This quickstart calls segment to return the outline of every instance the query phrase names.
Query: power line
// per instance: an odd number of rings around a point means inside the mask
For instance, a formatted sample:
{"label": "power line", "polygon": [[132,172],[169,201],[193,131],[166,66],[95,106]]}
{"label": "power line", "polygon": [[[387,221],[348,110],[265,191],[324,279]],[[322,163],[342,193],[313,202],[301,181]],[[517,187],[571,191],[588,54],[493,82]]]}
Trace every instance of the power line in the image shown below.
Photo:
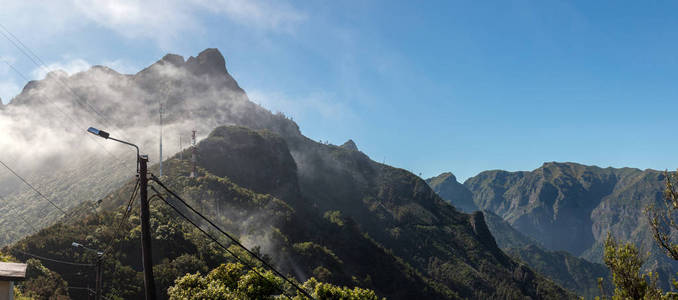
{"label": "power line", "polygon": [[[152,185],[151,188],[156,194],[151,197],[152,200],[155,196],[156,197],[162,200],[172,208],[182,217],[208,237],[215,243],[218,245],[237,260],[244,265],[249,269],[265,280],[270,282],[270,280],[264,276],[248,263],[233,252],[220,242],[214,237],[204,230],[197,224],[180,211],[180,210],[164,198],[160,194]],[[271,282],[281,293],[289,299],[293,299],[288,295],[286,294],[284,290],[276,285],[275,283]],[[304,293],[306,292],[302,290]]]}
{"label": "power line", "polygon": [[[91,289],[92,288],[84,287],[70,287],[70,286],[66,288],[69,289],[80,290],[84,290],[88,291],[91,295],[95,295],[96,293],[97,292]],[[101,295],[101,298],[107,300],[110,299],[106,297],[102,295]]]}
{"label": "power line", "polygon": [[[83,131],[83,133],[96,143],[109,155],[113,158],[117,160],[126,167],[129,167],[127,163],[123,160],[112,153],[106,149],[100,141],[89,135]],[[53,101],[49,101],[57,110],[67,118],[78,128],[83,128],[86,127],[79,124],[69,115],[65,112]],[[7,61],[0,56],[0,59],[19,75],[26,80],[29,81],[29,79],[20,71]],[[43,102],[47,103],[48,101],[44,99],[40,98]]]}
{"label": "power line", "polygon": [[[17,214],[19,218],[36,232],[38,231],[33,225],[33,224],[29,222],[24,218],[22,214],[18,213],[20,214]],[[6,202],[4,198],[0,196],[0,200],[3,200],[1,201]]]}
{"label": "power line", "polygon": [[[48,102],[54,106],[58,111],[72,122],[78,129],[87,127],[74,120],[71,115],[62,110],[54,101],[46,101],[50,99],[41,97],[37,97],[46,103]],[[120,158],[116,156],[106,149],[100,141],[89,135],[83,131],[88,137],[96,143],[109,155],[121,162],[123,165],[127,166],[126,162]],[[0,56],[0,59],[22,78],[27,81],[31,81],[31,80],[6,60]]]}
{"label": "power line", "polygon": [[155,175],[151,174],[151,179],[155,182],[177,199],[188,208],[196,214],[206,221],[220,232],[227,237],[235,244],[244,250],[253,257],[275,273],[293,286],[309,298],[314,299],[311,295],[309,295],[306,291],[290,280],[283,274],[274,267],[246,247],[235,238],[223,230],[218,226],[191,206],[175,193],[165,186]]}
{"label": "power line", "polygon": [[1,160],[0,159],[0,164],[1,164],[6,168],[13,174],[27,185],[34,191],[44,199],[46,200],[53,206],[65,215],[67,215],[65,211],[59,207],[52,201],[45,196],[22,177],[19,175],[12,169],[8,166]]}
{"label": "power line", "polygon": [[80,266],[93,267],[96,265],[94,264],[88,264],[72,262],[55,259],[45,257],[30,253],[17,249],[13,249],[13,250],[23,254],[29,256],[37,258],[41,260],[51,261],[52,262],[64,264],[76,266]]}
{"label": "power line", "polygon": [[102,257],[108,253],[113,247],[115,240],[116,236],[121,230],[123,225],[128,218],[132,209],[133,204],[140,186],[140,182],[141,181],[137,180],[131,196],[124,211],[119,224],[118,223],[117,229],[113,232],[113,236],[111,237],[111,241],[109,241],[109,245],[103,252]]}
{"label": "power line", "polygon": [[[9,41],[21,52],[38,67],[43,69],[46,73],[50,71],[47,67],[43,60],[37,55],[28,47],[17,37],[10,31],[4,26],[0,22],[0,27],[12,37],[16,42],[15,42],[8,36],[4,32],[0,31],[0,35],[1,34]],[[111,122],[91,105],[83,98],[79,95],[66,83],[60,79],[61,78],[56,77],[56,81],[77,98],[79,99],[78,103],[82,105],[83,102],[92,111],[99,116],[102,121]],[[111,127],[117,128],[114,124],[103,124]],[[38,63],[36,59],[39,61]],[[27,54],[30,53],[31,55]]]}

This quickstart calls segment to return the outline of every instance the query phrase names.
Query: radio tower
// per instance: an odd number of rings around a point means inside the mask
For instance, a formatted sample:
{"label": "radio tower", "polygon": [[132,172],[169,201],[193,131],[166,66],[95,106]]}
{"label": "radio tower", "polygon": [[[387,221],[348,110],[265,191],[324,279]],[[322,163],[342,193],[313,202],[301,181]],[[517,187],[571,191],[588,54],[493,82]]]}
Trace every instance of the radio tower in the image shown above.
{"label": "radio tower", "polygon": [[159,111],[160,117],[160,128],[159,157],[159,176],[162,176],[162,163],[163,159],[162,150],[162,143],[163,131],[162,133],[163,120],[162,116],[163,112],[163,106],[161,102]]}
{"label": "radio tower", "polygon": [[192,156],[191,160],[192,160],[193,169],[191,173],[190,177],[195,177],[197,176],[196,159],[197,148],[196,147],[196,130],[193,130],[192,133]]}

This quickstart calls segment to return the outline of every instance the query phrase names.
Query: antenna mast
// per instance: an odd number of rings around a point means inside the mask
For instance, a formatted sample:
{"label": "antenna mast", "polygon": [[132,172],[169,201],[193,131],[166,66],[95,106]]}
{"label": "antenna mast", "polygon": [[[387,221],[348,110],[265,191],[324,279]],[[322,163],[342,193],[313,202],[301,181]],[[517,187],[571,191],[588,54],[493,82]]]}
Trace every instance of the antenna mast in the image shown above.
{"label": "antenna mast", "polygon": [[162,129],[163,125],[163,117],[162,119],[163,111],[163,106],[161,102],[159,111],[160,117],[160,128],[159,157],[159,176],[162,176],[162,164],[163,160],[162,149],[162,141],[163,133]]}
{"label": "antenna mast", "polygon": [[192,160],[193,169],[191,173],[190,177],[195,177],[197,176],[196,159],[197,148],[196,147],[196,130],[193,130],[192,133],[192,156],[191,160]]}

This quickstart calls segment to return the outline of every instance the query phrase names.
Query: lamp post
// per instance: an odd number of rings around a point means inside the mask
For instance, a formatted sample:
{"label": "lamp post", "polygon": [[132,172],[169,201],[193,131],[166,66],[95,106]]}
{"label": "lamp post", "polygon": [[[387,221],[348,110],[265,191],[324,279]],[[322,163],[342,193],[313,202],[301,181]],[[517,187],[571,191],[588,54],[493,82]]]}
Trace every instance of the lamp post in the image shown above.
{"label": "lamp post", "polygon": [[78,248],[82,248],[86,250],[94,252],[97,254],[96,265],[96,277],[95,300],[100,300],[102,292],[102,266],[103,252],[85,246],[77,242],[73,242],[71,246]]}
{"label": "lamp post", "polygon": [[153,275],[152,254],[150,228],[150,217],[149,204],[147,194],[147,188],[148,182],[147,171],[148,155],[139,155],[139,148],[137,145],[111,137],[109,133],[105,131],[90,127],[87,131],[97,136],[119,142],[136,148],[137,154],[137,175],[139,179],[140,189],[140,210],[141,232],[141,240],[142,260],[144,272],[145,296],[147,300],[156,300],[154,277]]}

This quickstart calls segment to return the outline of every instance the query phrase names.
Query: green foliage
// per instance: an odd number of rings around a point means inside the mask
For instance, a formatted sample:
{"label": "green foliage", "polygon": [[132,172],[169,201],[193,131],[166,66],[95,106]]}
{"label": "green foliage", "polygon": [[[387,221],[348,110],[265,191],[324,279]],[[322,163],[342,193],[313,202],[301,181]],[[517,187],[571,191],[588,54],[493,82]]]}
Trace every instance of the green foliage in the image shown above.
{"label": "green foliage", "polygon": [[[229,164],[235,160],[256,159],[244,153],[253,149],[224,143],[228,138],[214,136],[212,159],[203,156],[202,166],[210,165],[211,171],[199,167],[197,177],[188,177],[191,166],[186,161],[171,159],[165,162],[163,181],[203,214],[247,245],[258,245],[272,256],[264,258],[286,274],[293,274],[301,278],[312,275],[335,286],[359,287],[351,289],[308,283],[313,292],[340,299],[352,294],[367,296],[361,289],[370,289],[380,296],[396,299],[518,298],[551,299],[569,299],[573,295],[507,256],[497,247],[480,214],[473,217],[460,213],[436,195],[423,180],[406,171],[374,163],[358,151],[333,146],[319,145],[303,140],[287,140],[299,155],[315,154],[303,158],[305,169],[300,174],[299,185],[294,185],[297,176],[290,163],[279,164],[274,176],[261,182],[250,182],[249,189],[240,185],[249,175],[267,173],[266,164]],[[10,253],[24,259],[15,249],[63,260],[91,263],[93,256],[73,250],[70,242],[81,241],[91,248],[104,249],[113,244],[111,252],[104,260],[104,295],[108,298],[141,299],[143,284],[138,248],[139,231],[137,211],[133,212],[128,222],[122,222],[121,206],[126,202],[133,187],[132,182],[102,200],[99,211],[74,217],[49,227],[9,247]],[[183,221],[160,200],[151,203],[151,225],[153,253],[158,280],[156,284],[161,294],[171,286],[173,277],[214,268],[236,261],[187,223]],[[190,294],[206,299],[219,298],[239,289],[240,297],[276,295],[269,286],[246,273],[240,273],[237,283],[222,269],[222,283],[210,285],[198,275],[187,276],[184,283]],[[72,286],[85,286],[88,281],[68,268],[50,264]],[[289,161],[289,155],[280,144],[273,153],[255,146],[258,154],[268,156],[264,161],[276,161],[275,157]],[[267,134],[252,134],[239,127],[234,133],[256,144],[266,144]],[[250,265],[258,265],[249,255],[232,244],[228,249]],[[230,168],[237,166],[253,168],[245,173]],[[225,244],[230,243],[221,234],[215,234]],[[225,128],[220,134],[229,135],[233,131]]]}
{"label": "green foliage", "polygon": [[[186,275],[177,279],[174,286],[168,289],[169,299],[187,299],[191,300],[206,299],[274,299],[281,295],[283,291],[288,294],[295,295],[294,300],[302,300],[307,298],[271,272],[256,267],[258,274],[252,270],[247,270],[241,263],[229,263],[218,267],[205,276],[201,276],[200,273]],[[328,299],[345,300],[379,300],[374,291],[360,288],[339,287],[328,283],[319,282],[315,278],[311,278],[301,286],[316,299],[321,300]]]}
{"label": "green foliage", "polygon": [[47,299],[69,299],[67,283],[60,275],[44,267],[40,261],[35,259],[29,259],[27,262],[26,280],[19,285],[19,288],[22,294],[27,297],[38,300]]}
{"label": "green foliage", "polygon": [[[162,263],[153,267],[154,275],[157,284],[162,287],[166,287],[172,285],[175,279],[185,275],[197,272],[207,272],[208,269],[206,263],[193,255],[184,254],[171,261],[168,259],[164,259]],[[168,297],[166,289],[160,289],[159,297],[164,299]]]}
{"label": "green foliage", "polygon": [[623,245],[618,244],[612,236],[608,234],[605,244],[605,253],[604,257],[605,263],[611,271],[615,289],[612,299],[616,300],[635,299],[659,299],[663,298],[661,290],[656,285],[658,277],[656,273],[641,274],[640,270],[643,262],[636,247],[632,243],[627,243]]}

